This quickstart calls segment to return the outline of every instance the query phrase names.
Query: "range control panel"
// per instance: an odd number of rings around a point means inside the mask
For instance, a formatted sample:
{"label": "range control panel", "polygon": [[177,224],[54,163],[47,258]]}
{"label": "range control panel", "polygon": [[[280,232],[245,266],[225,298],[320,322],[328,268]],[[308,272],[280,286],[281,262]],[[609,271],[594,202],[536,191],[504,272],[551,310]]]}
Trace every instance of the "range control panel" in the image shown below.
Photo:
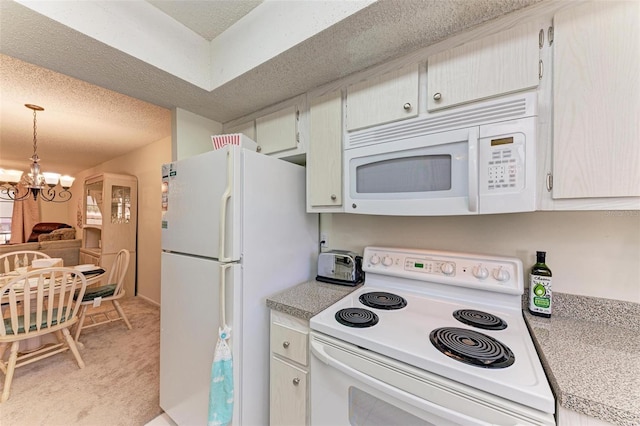
{"label": "range control panel", "polygon": [[447,252],[443,251],[373,247],[366,247],[364,252],[363,269],[369,273],[401,277],[424,281],[430,281],[458,286],[475,288],[514,294],[521,294],[523,290],[522,262],[516,258],[467,253]]}

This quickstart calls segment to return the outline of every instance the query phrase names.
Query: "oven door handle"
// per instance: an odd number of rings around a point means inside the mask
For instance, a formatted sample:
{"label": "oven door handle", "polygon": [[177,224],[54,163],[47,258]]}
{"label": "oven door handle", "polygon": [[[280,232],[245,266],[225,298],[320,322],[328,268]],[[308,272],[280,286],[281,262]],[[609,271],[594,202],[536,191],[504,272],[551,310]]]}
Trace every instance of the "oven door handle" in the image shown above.
{"label": "oven door handle", "polygon": [[490,426],[491,424],[465,415],[425,400],[394,387],[367,375],[331,357],[325,350],[324,346],[311,338],[311,351],[317,358],[326,364],[359,381],[417,408],[450,421],[462,424],[476,426]]}

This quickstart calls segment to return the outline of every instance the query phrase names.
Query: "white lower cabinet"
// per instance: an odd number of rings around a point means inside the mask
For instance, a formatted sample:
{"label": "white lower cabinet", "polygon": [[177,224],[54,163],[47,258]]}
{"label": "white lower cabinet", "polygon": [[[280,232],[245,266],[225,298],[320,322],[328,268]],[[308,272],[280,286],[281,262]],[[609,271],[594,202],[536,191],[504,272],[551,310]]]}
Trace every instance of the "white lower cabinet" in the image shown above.
{"label": "white lower cabinet", "polygon": [[300,426],[309,424],[309,355],[308,341],[309,333],[309,325],[307,321],[276,311],[271,310],[270,346],[270,425],[275,426],[279,425]]}

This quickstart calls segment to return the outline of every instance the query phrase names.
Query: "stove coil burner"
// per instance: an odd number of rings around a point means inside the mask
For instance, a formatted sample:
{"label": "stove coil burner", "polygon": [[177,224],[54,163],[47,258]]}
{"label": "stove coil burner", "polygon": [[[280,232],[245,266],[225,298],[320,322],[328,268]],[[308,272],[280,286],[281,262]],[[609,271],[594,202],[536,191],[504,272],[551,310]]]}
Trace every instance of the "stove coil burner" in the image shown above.
{"label": "stove coil burner", "polygon": [[346,308],[338,311],[335,315],[336,320],[340,323],[347,326],[357,328],[364,328],[373,326],[378,323],[379,319],[375,313],[365,309],[359,308]]}
{"label": "stove coil burner", "polygon": [[360,302],[369,307],[387,310],[395,310],[404,308],[407,304],[406,300],[400,296],[391,293],[383,292],[371,292],[362,294],[359,298]]}
{"label": "stove coil burner", "polygon": [[505,345],[499,341],[487,335],[471,330],[452,327],[445,327],[433,330],[430,334],[430,340],[437,349],[448,356],[464,363],[484,368],[496,369],[508,367],[514,363],[515,357],[512,351]]}
{"label": "stove coil burner", "polygon": [[487,330],[502,330],[507,328],[507,323],[500,318],[492,314],[481,311],[468,309],[457,310],[453,313],[453,317],[459,321],[465,324]]}

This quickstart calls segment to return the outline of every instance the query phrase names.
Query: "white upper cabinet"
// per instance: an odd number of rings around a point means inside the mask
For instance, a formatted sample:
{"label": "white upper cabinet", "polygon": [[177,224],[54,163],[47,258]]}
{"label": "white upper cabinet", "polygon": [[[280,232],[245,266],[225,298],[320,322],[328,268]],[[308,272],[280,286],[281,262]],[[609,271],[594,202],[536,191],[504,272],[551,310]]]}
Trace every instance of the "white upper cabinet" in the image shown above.
{"label": "white upper cabinet", "polygon": [[497,33],[430,56],[427,61],[427,109],[431,111],[486,98],[537,87],[539,79],[539,27],[532,22]]}
{"label": "white upper cabinet", "polygon": [[299,110],[297,105],[292,105],[282,109],[263,116],[256,119],[256,141],[258,144],[258,151],[264,154],[273,154],[284,151],[296,149],[298,142],[298,128]]}
{"label": "white upper cabinet", "polygon": [[307,211],[341,211],[342,205],[342,117],[342,102],[341,89],[311,100],[309,114],[309,135],[306,166],[307,178]]}
{"label": "white upper cabinet", "polygon": [[224,132],[230,134],[237,133],[241,133],[245,135],[251,139],[251,140],[256,141],[255,121],[251,120],[251,121],[240,123],[233,126],[225,127]]}
{"label": "white upper cabinet", "polygon": [[391,72],[374,77],[347,87],[346,106],[347,110],[346,121],[346,130],[351,131],[367,127],[417,116],[418,112],[419,74],[419,64],[416,63]]}
{"label": "white upper cabinet", "polygon": [[553,200],[602,197],[640,197],[640,1],[608,2],[595,1],[562,10],[554,17],[553,130],[553,179],[552,196]]}

